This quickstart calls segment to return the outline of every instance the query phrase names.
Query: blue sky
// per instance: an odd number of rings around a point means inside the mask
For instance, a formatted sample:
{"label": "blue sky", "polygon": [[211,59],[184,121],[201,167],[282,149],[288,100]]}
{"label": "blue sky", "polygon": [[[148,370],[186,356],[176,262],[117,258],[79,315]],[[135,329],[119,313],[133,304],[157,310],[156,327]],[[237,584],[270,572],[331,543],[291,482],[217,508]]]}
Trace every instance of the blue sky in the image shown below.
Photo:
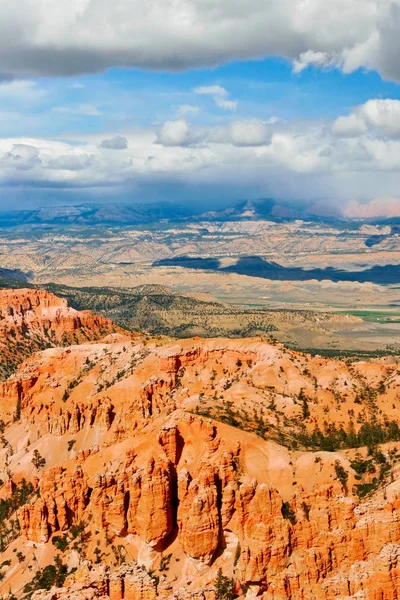
{"label": "blue sky", "polygon": [[115,5],[99,0],[38,0],[23,9],[10,0],[0,0],[3,17],[0,27],[0,206],[23,206],[92,200],[111,201],[175,200],[220,203],[248,197],[269,196],[293,200],[305,198],[320,205],[336,205],[343,211],[362,212],[364,204],[391,214],[399,209],[400,167],[400,73],[399,64],[400,0],[364,0],[333,0],[328,4],[315,0],[251,0],[246,4],[237,0],[155,0],[145,5],[137,0],[119,0]]}
{"label": "blue sky", "polygon": [[34,86],[29,94],[23,91],[1,97],[0,111],[7,114],[16,110],[22,112],[19,119],[1,119],[0,124],[0,136],[64,136],[70,133],[102,132],[113,131],[126,127],[149,126],[176,118],[182,105],[190,105],[199,109],[198,113],[190,113],[190,120],[196,124],[207,125],[223,123],[232,118],[232,113],[218,108],[210,96],[200,96],[193,91],[198,87],[218,85],[226,89],[239,104],[234,112],[236,118],[255,118],[266,120],[275,117],[286,119],[333,119],[372,98],[400,99],[400,84],[383,80],[378,73],[360,69],[351,74],[344,74],[337,69],[322,70],[311,68],[294,75],[290,62],[272,58],[254,61],[237,61],[212,69],[194,69],[184,72],[174,73],[115,68],[99,74],[68,77],[23,79]]}

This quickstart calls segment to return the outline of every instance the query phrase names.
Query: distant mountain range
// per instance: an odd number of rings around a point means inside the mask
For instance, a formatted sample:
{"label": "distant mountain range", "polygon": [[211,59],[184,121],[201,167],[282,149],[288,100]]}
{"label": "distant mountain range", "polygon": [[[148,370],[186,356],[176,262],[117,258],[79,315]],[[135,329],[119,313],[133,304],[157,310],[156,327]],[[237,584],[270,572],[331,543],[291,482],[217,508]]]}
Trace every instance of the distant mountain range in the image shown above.
{"label": "distant mountain range", "polygon": [[88,226],[92,225],[117,226],[146,224],[161,220],[177,220],[190,217],[193,213],[184,207],[173,204],[166,203],[162,204],[133,205],[115,204],[87,204],[75,206],[47,207],[30,210],[0,212],[0,227],[13,227],[25,225],[83,225]]}
{"label": "distant mountain range", "polygon": [[[187,207],[172,202],[139,204],[85,204],[74,206],[44,207],[30,210],[10,211],[0,211],[0,227],[42,226],[136,226],[154,224],[162,221],[171,222],[200,221],[213,221],[256,220],[265,219],[279,222],[289,220],[305,219],[311,221],[327,222],[332,223],[339,221],[343,223],[347,221],[354,223],[354,220],[346,219],[337,214],[325,215],[319,214],[315,206],[305,202],[295,204],[269,198],[239,202],[228,207],[202,213],[199,207],[188,202]],[[390,219],[378,219],[367,221],[373,223],[400,225],[400,217]]]}

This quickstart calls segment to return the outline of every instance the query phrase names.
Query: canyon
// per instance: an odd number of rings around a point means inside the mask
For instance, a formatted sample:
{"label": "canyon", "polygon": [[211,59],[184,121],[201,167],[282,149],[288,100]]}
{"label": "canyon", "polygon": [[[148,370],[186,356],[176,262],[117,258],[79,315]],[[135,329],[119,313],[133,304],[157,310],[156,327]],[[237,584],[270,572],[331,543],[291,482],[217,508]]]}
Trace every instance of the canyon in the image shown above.
{"label": "canyon", "polygon": [[400,368],[395,357],[375,361],[336,360],[295,352],[264,336],[248,339],[177,339],[124,332],[102,317],[69,309],[66,302],[43,290],[1,291],[0,297],[2,331],[26,336],[45,335],[50,347],[25,353],[16,371],[0,384],[0,507],[1,593],[4,599],[32,597],[36,600],[108,598],[112,600],[254,598],[269,600],[347,599],[395,600],[400,591]]}

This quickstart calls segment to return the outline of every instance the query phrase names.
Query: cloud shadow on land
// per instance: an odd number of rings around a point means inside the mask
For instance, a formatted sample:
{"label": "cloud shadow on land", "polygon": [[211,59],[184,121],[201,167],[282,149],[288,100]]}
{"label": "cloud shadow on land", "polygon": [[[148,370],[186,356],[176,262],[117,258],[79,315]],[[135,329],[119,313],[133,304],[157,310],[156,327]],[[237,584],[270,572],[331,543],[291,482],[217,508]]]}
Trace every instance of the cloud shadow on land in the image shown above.
{"label": "cloud shadow on land", "polygon": [[204,259],[197,257],[182,256],[177,258],[164,259],[154,262],[152,266],[177,266],[187,268],[217,271],[224,273],[232,273],[278,281],[290,281],[329,280],[335,282],[354,282],[363,283],[368,282],[383,285],[395,284],[400,283],[400,265],[374,266],[368,269],[357,271],[347,271],[330,267],[323,269],[305,269],[297,267],[285,267],[277,263],[267,261],[257,256],[240,257],[236,264],[225,267],[220,267],[219,259]]}

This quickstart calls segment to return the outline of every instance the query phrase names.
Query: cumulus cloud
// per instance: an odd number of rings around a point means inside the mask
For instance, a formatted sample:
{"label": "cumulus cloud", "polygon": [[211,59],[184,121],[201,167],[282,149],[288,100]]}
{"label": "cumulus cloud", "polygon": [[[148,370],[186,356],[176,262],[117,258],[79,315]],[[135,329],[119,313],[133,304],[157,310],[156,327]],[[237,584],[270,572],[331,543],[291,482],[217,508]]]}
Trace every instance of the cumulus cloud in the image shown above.
{"label": "cumulus cloud", "polygon": [[298,58],[293,61],[293,69],[294,73],[300,73],[305,69],[310,66],[325,68],[333,66],[339,66],[338,60],[335,56],[331,56],[328,52],[316,52],[312,50],[310,50],[301,53]]}
{"label": "cumulus cloud", "polygon": [[237,109],[238,103],[237,101],[229,99],[229,92],[224,88],[218,85],[213,85],[211,86],[201,86],[194,89],[194,92],[199,95],[208,95],[212,97],[216,105],[220,108],[224,110],[230,111],[234,111]]}
{"label": "cumulus cloud", "polygon": [[255,119],[249,120],[238,120],[231,122],[227,127],[220,127],[210,131],[208,135],[208,141],[211,141],[215,143],[229,143],[235,146],[241,147],[252,146],[261,146],[267,144],[271,138],[271,132],[267,125],[262,121]]}
{"label": "cumulus cloud", "polygon": [[115,136],[114,138],[108,139],[103,140],[100,145],[101,148],[116,150],[124,150],[128,148],[128,140],[123,136]]}
{"label": "cumulus cloud", "polygon": [[0,72],[16,76],[61,75],[93,72],[114,66],[125,66],[174,70],[204,66],[211,66],[235,59],[250,59],[273,55],[283,56],[293,61],[295,70],[300,71],[310,65],[320,67],[337,66],[347,73],[361,67],[378,70],[385,78],[400,79],[399,48],[400,0],[307,0],[249,0],[245,2],[237,0],[156,0],[144,4],[141,0],[119,0],[117,4],[103,0],[72,0],[66,3],[59,0],[0,0],[2,18],[0,24]]}
{"label": "cumulus cloud", "polygon": [[200,136],[195,135],[188,124],[183,118],[178,120],[165,122],[160,131],[157,138],[157,143],[158,143],[164,146],[188,146],[198,141]]}
{"label": "cumulus cloud", "polygon": [[[122,130],[108,137],[98,133],[69,135],[68,141],[34,138],[0,138],[0,184],[2,188],[25,185],[27,189],[44,188],[97,190],[101,188],[127,190],[134,185],[142,183],[148,187],[178,184],[197,190],[206,187],[242,190],[243,197],[256,188],[256,193],[288,198],[306,197],[311,200],[329,199],[345,205],[349,216],[373,216],[381,214],[396,214],[398,204],[397,195],[400,188],[400,136],[395,135],[396,104],[373,100],[330,124],[319,119],[282,121],[273,119],[266,122],[256,119],[232,119],[221,126],[206,127],[189,123],[184,119],[166,121],[164,125]],[[396,200],[377,201],[369,205],[363,201],[385,198]],[[111,151],[118,145],[124,146],[123,152]]]}
{"label": "cumulus cloud", "polygon": [[18,144],[13,144],[10,150],[4,153],[4,154],[0,159],[0,166],[6,170],[9,169],[20,171],[18,170],[26,171],[34,168],[40,165],[39,152],[37,148],[29,144],[20,143]]}
{"label": "cumulus cloud", "polygon": [[364,104],[355,108],[353,112],[349,115],[340,117],[333,123],[332,128],[333,133],[340,137],[356,137],[372,129],[377,136],[400,137],[400,101],[391,99],[371,99]]}
{"label": "cumulus cloud", "polygon": [[53,169],[59,171],[80,171],[84,170],[93,165],[94,161],[94,156],[85,154],[66,154],[58,157],[54,159],[48,161],[47,166],[48,169]]}
{"label": "cumulus cloud", "polygon": [[333,123],[332,128],[333,134],[339,137],[347,138],[356,137],[361,134],[366,133],[368,129],[367,125],[361,116],[357,114],[352,114],[345,116],[341,116]]}
{"label": "cumulus cloud", "polygon": [[385,100],[380,99],[376,100],[370,100],[363,105],[360,109],[360,114],[366,123],[387,135],[397,137],[400,133],[400,101],[387,99]]}

